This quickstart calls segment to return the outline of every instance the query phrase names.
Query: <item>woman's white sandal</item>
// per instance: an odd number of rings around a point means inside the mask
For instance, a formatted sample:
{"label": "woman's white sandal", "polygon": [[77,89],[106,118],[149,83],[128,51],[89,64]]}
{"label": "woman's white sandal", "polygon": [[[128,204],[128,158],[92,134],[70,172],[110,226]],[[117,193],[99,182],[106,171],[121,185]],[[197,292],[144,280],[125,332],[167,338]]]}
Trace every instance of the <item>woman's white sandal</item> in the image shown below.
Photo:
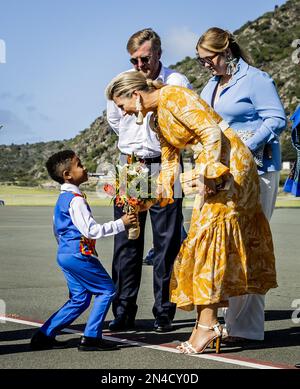
{"label": "woman's white sandal", "polygon": [[198,324],[198,327],[205,329],[212,330],[215,332],[215,336],[211,339],[208,340],[202,348],[201,350],[197,351],[193,345],[189,342],[185,342],[186,345],[183,349],[183,353],[188,354],[200,354],[204,352],[206,348],[210,345],[212,349],[214,345],[214,341],[216,344],[216,353],[219,354],[220,352],[221,346],[222,332],[222,328],[219,323],[218,323],[213,326],[210,327],[201,325],[202,324]]}

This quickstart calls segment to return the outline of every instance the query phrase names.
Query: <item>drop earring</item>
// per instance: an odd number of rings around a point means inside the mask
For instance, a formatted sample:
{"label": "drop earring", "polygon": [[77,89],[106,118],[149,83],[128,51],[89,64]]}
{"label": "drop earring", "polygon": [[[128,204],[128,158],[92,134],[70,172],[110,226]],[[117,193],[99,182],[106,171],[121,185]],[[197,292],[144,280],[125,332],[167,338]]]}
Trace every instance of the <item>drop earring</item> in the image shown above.
{"label": "drop earring", "polygon": [[229,54],[226,58],[226,63],[227,67],[226,74],[231,76],[235,73],[238,61],[237,58],[235,58],[230,55]]}
{"label": "drop earring", "polygon": [[136,123],[136,124],[141,125],[143,124],[144,117],[142,112],[142,108],[141,99],[140,95],[138,95],[136,101],[136,109],[138,112]]}

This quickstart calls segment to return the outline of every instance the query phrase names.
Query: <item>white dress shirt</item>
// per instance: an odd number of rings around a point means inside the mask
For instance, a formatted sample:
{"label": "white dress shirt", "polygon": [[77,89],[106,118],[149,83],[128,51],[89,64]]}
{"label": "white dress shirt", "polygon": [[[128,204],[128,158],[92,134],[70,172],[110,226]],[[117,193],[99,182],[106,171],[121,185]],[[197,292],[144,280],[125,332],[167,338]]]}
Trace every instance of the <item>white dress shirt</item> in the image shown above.
{"label": "white dress shirt", "polygon": [[[107,119],[110,126],[119,137],[118,146],[119,149],[122,153],[131,155],[133,153],[141,158],[153,158],[161,155],[160,143],[155,133],[151,129],[149,125],[149,121],[151,113],[147,114],[142,125],[136,125],[136,115],[129,115],[123,116],[122,112],[113,101],[108,101],[107,106]],[[161,66],[161,70],[157,80],[158,80],[165,84],[181,86],[189,88],[192,88],[187,78],[174,70]]]}
{"label": "white dress shirt", "polygon": [[[69,211],[71,219],[73,223],[83,236],[89,239],[97,239],[117,234],[125,230],[124,222],[120,219],[115,221],[111,221],[102,225],[97,223],[93,217],[87,206],[85,199],[81,197],[75,196],[71,201]],[[66,183],[61,186],[61,192],[73,192],[82,195],[80,190],[77,186],[70,184]],[[58,236],[55,229],[55,224],[53,230],[56,238],[58,241]]]}

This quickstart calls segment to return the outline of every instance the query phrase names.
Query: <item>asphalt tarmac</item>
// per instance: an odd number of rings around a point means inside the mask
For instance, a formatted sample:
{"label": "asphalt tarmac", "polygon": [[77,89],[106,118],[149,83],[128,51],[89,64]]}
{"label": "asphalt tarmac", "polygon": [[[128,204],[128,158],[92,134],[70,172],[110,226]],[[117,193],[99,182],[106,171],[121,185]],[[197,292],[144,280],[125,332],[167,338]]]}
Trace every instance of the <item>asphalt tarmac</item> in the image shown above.
{"label": "asphalt tarmac", "polygon": [[[32,352],[28,346],[31,336],[41,323],[67,301],[68,294],[64,278],[56,263],[56,242],[52,234],[52,207],[0,207],[0,369],[100,369],[167,369],[192,369],[196,371],[203,369],[268,369],[293,368],[300,361],[300,270],[299,258],[300,246],[300,209],[276,209],[271,224],[275,246],[279,287],[270,291],[266,297],[266,330],[265,341],[222,347],[221,354],[217,355],[211,350],[202,355],[190,356],[179,354],[175,348],[179,341],[186,340],[192,330],[195,314],[178,310],[174,322],[174,331],[162,334],[152,332],[153,320],[151,311],[153,302],[152,279],[152,266],[144,266],[138,303],[137,326],[135,331],[110,334],[106,328],[104,335],[120,344],[120,350],[107,352],[78,353],[76,346],[88,315],[88,311],[69,327],[72,333],[62,333],[59,339],[70,339],[70,347],[66,349]],[[104,266],[110,273],[113,244],[113,238],[106,238],[97,242],[97,250]],[[112,209],[108,207],[94,207],[94,217],[101,223],[112,219]],[[151,247],[151,231],[148,223],[145,252]],[[188,223],[191,212],[188,208],[185,212],[185,219]],[[113,314],[109,311],[107,318],[106,327]]]}

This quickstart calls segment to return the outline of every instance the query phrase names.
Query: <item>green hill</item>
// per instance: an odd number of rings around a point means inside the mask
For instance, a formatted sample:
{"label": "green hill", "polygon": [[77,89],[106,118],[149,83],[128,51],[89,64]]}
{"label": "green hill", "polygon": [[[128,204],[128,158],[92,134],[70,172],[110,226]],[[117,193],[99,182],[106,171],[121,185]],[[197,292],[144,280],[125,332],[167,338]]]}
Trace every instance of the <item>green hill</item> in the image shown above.
{"label": "green hill", "polygon": [[[239,42],[251,56],[254,65],[268,72],[274,79],[276,83],[288,117],[300,102],[300,67],[292,63],[291,57],[294,50],[290,45],[294,40],[300,38],[300,25],[299,21],[300,9],[300,0],[289,0],[285,4],[271,12],[265,14],[253,22],[249,21],[235,32]],[[45,160],[53,153],[66,148],[71,148],[79,152],[82,159],[90,171],[95,171],[98,164],[105,161],[110,162],[116,161],[118,153],[116,135],[110,130],[104,114],[98,118],[87,128],[74,138],[69,140],[21,145],[0,146],[0,183],[13,183],[19,185],[36,185],[48,179],[44,166]],[[196,91],[200,91],[211,75],[204,70],[200,68],[195,59],[188,57],[171,67],[185,74],[189,79]],[[289,130],[282,135],[283,160],[291,160],[296,156],[290,144]]]}

